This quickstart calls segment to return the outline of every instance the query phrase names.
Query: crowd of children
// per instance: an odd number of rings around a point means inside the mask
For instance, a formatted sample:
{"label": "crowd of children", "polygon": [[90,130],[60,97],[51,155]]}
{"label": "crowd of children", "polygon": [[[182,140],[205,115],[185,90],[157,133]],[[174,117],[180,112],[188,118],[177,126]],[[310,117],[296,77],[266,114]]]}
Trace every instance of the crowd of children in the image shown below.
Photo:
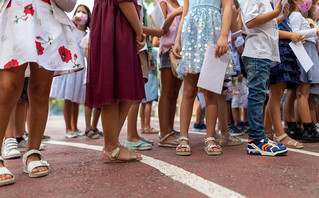
{"label": "crowd of children", "polygon": [[[287,147],[300,149],[304,147],[303,143],[319,142],[319,124],[317,95],[319,95],[319,73],[318,38],[319,0],[269,0],[184,0],[182,7],[177,0],[156,0],[166,20],[162,28],[151,27],[147,11],[143,0],[95,0],[92,14],[86,5],[78,5],[71,20],[64,14],[74,9],[75,0],[62,1],[0,0],[0,95],[0,144],[2,145],[0,161],[0,186],[14,183],[14,176],[4,165],[4,159],[20,157],[21,153],[17,152],[19,143],[28,141],[23,159],[24,170],[31,177],[41,177],[49,174],[49,165],[42,157],[39,151],[45,147],[41,143],[47,119],[49,96],[65,100],[63,112],[66,128],[65,138],[72,138],[85,135],[89,139],[104,138],[103,159],[105,163],[130,162],[142,160],[141,154],[133,150],[150,150],[155,142],[139,135],[159,133],[158,146],[175,148],[176,155],[187,156],[192,154],[189,136],[189,128],[193,111],[194,101],[197,95],[200,102],[197,108],[197,116],[193,131],[206,131],[206,136],[203,142],[205,152],[209,155],[222,155],[222,146],[230,146],[243,144],[238,137],[248,131],[249,139],[246,150],[248,154],[270,156],[287,155]],[[225,73],[220,73],[225,80],[220,94],[197,87],[206,56],[212,56],[217,59],[228,53],[233,53]],[[292,43],[301,43],[313,64],[307,72],[291,47]],[[183,82],[183,87],[180,117],[180,132],[174,130],[174,123],[177,99]],[[80,103],[85,103],[85,115],[86,127],[84,133],[76,127]],[[151,126],[152,101],[158,101],[159,131]],[[124,146],[119,144],[119,134],[127,118],[127,139]],[[137,122],[139,108],[141,119],[141,134],[138,133]],[[104,133],[98,130],[97,125],[100,114]],[[160,94],[159,96],[157,71],[160,71]],[[26,120],[29,134],[27,139],[24,133]],[[177,69],[173,67],[175,59],[180,59]],[[209,47],[214,47],[214,54],[207,54]],[[18,33],[23,28],[26,36],[21,37]],[[30,111],[26,111],[26,101]],[[84,56],[88,64],[84,64]]]}

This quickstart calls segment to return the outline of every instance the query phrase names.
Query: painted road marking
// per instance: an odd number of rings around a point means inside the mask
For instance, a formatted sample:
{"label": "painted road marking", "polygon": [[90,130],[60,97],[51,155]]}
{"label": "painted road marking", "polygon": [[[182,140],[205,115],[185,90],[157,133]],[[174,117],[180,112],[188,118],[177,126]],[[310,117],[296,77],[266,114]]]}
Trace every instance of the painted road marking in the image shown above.
{"label": "painted road marking", "polygon": [[[298,149],[288,148],[289,151],[295,152],[308,155],[319,157],[319,153],[310,151],[302,150],[303,149]],[[191,134],[206,135],[206,133],[202,132],[195,132],[189,131],[190,135]],[[246,139],[238,138],[240,139],[244,142],[248,142],[248,140]]]}
{"label": "painted road marking", "polygon": [[[143,159],[141,162],[153,167],[161,172],[170,178],[183,184],[189,186],[189,187],[202,193],[208,197],[219,197],[240,198],[246,197],[236,192],[212,182],[205,179],[193,173],[187,171],[179,167],[170,164],[165,162],[148,156],[142,155]],[[102,146],[90,145],[89,144],[77,143],[61,141],[47,141],[46,143],[57,145],[69,146],[74,147],[93,150],[102,151]]]}

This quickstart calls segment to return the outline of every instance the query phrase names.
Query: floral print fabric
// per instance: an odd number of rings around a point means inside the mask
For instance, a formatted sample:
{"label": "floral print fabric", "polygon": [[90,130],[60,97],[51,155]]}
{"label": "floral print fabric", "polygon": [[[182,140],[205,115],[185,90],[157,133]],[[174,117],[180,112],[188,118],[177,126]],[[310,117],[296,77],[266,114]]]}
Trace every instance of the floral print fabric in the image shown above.
{"label": "floral print fabric", "polygon": [[83,60],[77,56],[82,56],[76,41],[75,36],[70,26],[62,24],[55,18],[52,8],[50,0],[6,0],[4,9],[1,10],[0,15],[0,69],[6,69],[19,66],[29,62],[34,62],[46,69],[55,72],[55,76],[69,73],[83,69],[84,65]]}

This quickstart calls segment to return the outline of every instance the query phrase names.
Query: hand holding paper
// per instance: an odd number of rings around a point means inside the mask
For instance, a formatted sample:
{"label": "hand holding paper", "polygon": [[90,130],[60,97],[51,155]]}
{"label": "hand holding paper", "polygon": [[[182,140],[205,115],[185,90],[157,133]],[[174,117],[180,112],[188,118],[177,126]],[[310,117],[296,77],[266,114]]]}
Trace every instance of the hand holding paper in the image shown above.
{"label": "hand holding paper", "polygon": [[296,43],[292,42],[290,42],[289,45],[293,51],[300,63],[306,72],[310,71],[309,70],[314,64],[307,53],[301,42]]}

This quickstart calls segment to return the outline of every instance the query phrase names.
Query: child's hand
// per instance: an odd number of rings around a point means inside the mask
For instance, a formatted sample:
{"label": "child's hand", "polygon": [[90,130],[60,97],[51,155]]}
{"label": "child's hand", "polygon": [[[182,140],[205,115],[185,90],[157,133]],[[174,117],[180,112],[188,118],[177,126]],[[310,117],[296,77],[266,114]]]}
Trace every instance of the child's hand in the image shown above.
{"label": "child's hand", "polygon": [[74,24],[76,24],[76,25],[80,23],[82,19],[81,17],[75,16],[74,16],[72,20],[73,20]]}
{"label": "child's hand", "polygon": [[173,47],[172,52],[174,56],[178,59],[181,59],[183,57],[180,55],[181,49],[180,44],[177,42],[176,42]]}
{"label": "child's hand", "polygon": [[139,51],[145,46],[146,40],[146,35],[144,34],[140,35],[142,36],[137,36],[136,43],[137,41],[137,51]]}
{"label": "child's hand", "polygon": [[156,28],[156,35],[153,36],[160,37],[164,35],[164,29],[162,29]]}
{"label": "child's hand", "polygon": [[220,36],[217,42],[215,52],[215,56],[216,58],[221,56],[227,52],[228,41],[228,37],[226,36]]}
{"label": "child's hand", "polygon": [[289,8],[290,10],[290,4],[288,3],[287,2],[284,6],[283,11],[283,15],[285,18],[288,17],[288,16],[290,12]]}
{"label": "child's hand", "polygon": [[303,44],[305,41],[305,36],[303,34],[292,32],[291,35],[290,41],[291,40],[295,42],[299,42],[300,40]]}
{"label": "child's hand", "polygon": [[178,16],[182,14],[183,10],[183,6],[181,6],[177,8],[174,12],[175,16]]}
{"label": "child's hand", "polygon": [[277,13],[277,17],[279,15],[282,9],[283,4],[283,0],[279,0],[279,1],[275,8],[274,7],[274,11]]}

